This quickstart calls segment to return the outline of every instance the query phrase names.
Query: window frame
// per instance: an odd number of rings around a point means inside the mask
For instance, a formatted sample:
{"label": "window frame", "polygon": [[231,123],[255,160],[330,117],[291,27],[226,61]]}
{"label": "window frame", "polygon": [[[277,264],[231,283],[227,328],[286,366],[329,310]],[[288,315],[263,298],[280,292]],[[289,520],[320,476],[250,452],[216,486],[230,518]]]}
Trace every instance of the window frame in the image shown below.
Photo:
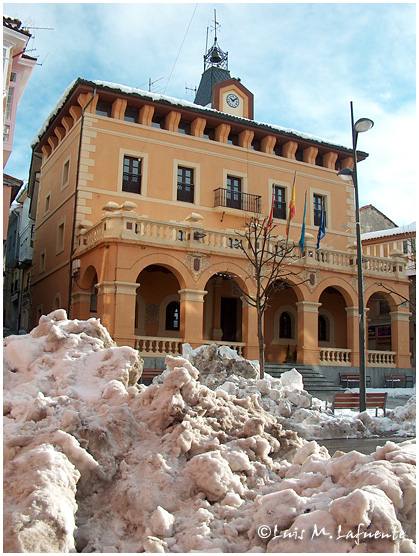
{"label": "window frame", "polygon": [[[273,218],[281,220],[287,220],[287,189],[284,185],[273,184],[274,198]],[[277,192],[283,191],[283,201],[278,201],[278,197]],[[279,203],[281,206],[278,207]]]}
{"label": "window frame", "polygon": [[[136,195],[141,195],[142,169],[142,159],[140,158],[128,155],[124,155],[123,162],[122,189],[123,193],[132,193]],[[126,164],[127,160],[129,162],[128,171],[126,169]],[[137,183],[135,185],[135,178],[137,179]],[[127,175],[130,179],[125,179]],[[134,167],[136,163],[138,166]]]}
{"label": "window frame", "polygon": [[[70,178],[70,162],[71,158],[70,156],[64,161],[62,170],[61,187],[61,191],[65,189],[69,184]],[[65,170],[66,168],[67,166],[67,171]]]}
{"label": "window frame", "polygon": [[[185,202],[194,204],[194,191],[195,187],[194,183],[195,179],[195,172],[194,168],[178,165],[177,170],[177,201]],[[191,175],[187,177],[187,173],[190,173]],[[183,195],[184,198],[180,198],[178,197]],[[186,182],[190,178],[190,183]],[[179,176],[180,171],[183,175]]]}
{"label": "window frame", "polygon": [[[185,160],[177,159],[173,159],[173,181],[172,198],[172,202],[178,204],[180,203],[185,205],[183,206],[199,205],[200,201],[200,164]],[[178,170],[180,166],[187,169],[193,170],[194,190],[194,198],[192,202],[180,200],[178,198]]]}
{"label": "window frame", "polygon": [[[148,153],[139,152],[123,148],[120,148],[119,153],[119,159],[117,183],[117,192],[125,197],[135,200],[140,196],[143,198],[147,197],[148,169]],[[141,193],[139,194],[123,190],[124,158],[126,157],[141,159]]]}

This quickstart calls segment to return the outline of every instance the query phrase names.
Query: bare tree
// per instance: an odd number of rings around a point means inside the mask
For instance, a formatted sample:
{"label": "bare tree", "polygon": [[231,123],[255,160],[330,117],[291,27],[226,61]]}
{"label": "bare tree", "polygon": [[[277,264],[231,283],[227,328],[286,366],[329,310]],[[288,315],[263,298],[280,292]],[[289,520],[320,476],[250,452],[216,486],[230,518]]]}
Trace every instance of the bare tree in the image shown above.
{"label": "bare tree", "polygon": [[[264,345],[263,316],[269,305],[269,301],[277,291],[290,287],[287,280],[298,275],[290,270],[289,265],[298,259],[301,251],[300,247],[292,242],[274,235],[275,226],[272,226],[272,219],[265,218],[251,217],[250,221],[245,224],[243,232],[236,232],[241,238],[236,246],[241,249],[248,262],[246,270],[245,284],[253,281],[252,287],[246,289],[238,284],[240,290],[247,303],[251,306],[256,308],[257,314],[257,326],[260,369],[260,378],[264,377]],[[224,275],[231,279],[231,276]]]}

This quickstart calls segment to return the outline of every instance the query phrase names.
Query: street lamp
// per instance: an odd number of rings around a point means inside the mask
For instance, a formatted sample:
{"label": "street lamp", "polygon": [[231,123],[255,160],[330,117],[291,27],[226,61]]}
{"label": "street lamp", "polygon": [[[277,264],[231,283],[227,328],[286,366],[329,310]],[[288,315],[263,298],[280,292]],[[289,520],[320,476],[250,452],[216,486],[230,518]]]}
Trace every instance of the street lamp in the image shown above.
{"label": "street lamp", "polygon": [[372,120],[365,118],[360,119],[354,124],[353,109],[353,104],[351,100],[350,104],[351,112],[352,140],[353,150],[353,160],[354,166],[353,170],[349,168],[344,168],[338,172],[338,176],[347,181],[352,181],[354,186],[355,200],[356,224],[357,256],[358,283],[359,341],[359,374],[360,396],[360,412],[366,411],[366,359],[365,336],[365,317],[363,287],[362,252],[360,222],[360,213],[358,189],[357,168],[357,156],[356,149],[358,134],[370,130],[374,124]]}

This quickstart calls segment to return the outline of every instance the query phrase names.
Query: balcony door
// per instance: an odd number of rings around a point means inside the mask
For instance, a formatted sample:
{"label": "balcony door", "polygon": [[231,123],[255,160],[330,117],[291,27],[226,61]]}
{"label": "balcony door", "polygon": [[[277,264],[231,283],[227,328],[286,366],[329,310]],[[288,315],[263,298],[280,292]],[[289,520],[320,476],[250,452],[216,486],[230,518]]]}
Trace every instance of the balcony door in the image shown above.
{"label": "balcony door", "polygon": [[227,199],[226,199],[228,207],[233,208],[241,209],[241,178],[231,176],[227,176]]}

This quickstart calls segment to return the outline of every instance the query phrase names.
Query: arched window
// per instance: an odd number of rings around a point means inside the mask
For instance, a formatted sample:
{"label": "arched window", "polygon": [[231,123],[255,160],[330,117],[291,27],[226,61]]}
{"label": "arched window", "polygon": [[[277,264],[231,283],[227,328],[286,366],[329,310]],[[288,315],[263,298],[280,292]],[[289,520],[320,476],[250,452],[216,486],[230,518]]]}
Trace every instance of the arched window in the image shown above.
{"label": "arched window", "polygon": [[97,281],[97,277],[95,276],[94,280],[93,280],[91,288],[90,305],[90,312],[93,313],[97,313],[97,291],[95,285],[96,287]]}
{"label": "arched window", "polygon": [[290,314],[286,312],[284,312],[280,315],[279,328],[279,334],[280,338],[292,339],[292,319]]}
{"label": "arched window", "polygon": [[166,327],[165,325],[166,330],[179,330],[180,326],[180,304],[176,301],[172,301],[167,305],[166,312]]}
{"label": "arched window", "polygon": [[327,320],[323,315],[319,315],[318,320],[318,341],[320,342],[324,342],[328,341]]}

